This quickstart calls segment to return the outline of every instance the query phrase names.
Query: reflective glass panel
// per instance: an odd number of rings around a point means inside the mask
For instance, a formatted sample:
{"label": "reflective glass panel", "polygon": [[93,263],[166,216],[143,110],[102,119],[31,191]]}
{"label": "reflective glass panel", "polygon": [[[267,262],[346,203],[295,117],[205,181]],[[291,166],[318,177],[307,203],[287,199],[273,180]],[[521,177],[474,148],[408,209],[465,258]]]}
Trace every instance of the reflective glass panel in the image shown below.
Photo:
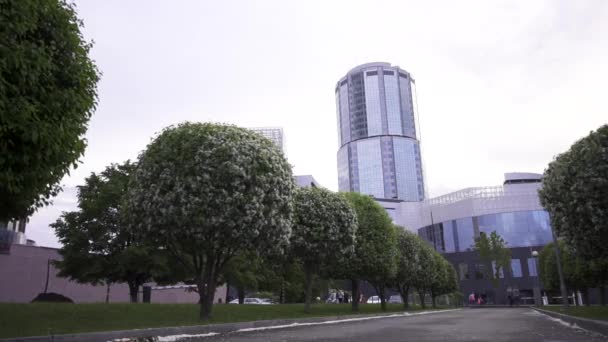
{"label": "reflective glass panel", "polygon": [[378,81],[378,76],[365,76],[365,100],[367,119],[367,126],[368,136],[382,135],[382,123],[381,116],[380,95]]}
{"label": "reflective glass panel", "polygon": [[357,141],[358,168],[359,186],[359,192],[380,198],[384,198],[384,190],[381,152],[380,139],[367,139],[365,140]]}
{"label": "reflective glass panel", "polygon": [[511,262],[511,268],[512,276],[515,278],[523,277],[522,276],[521,262],[520,259],[512,259]]}
{"label": "reflective glass panel", "polygon": [[390,134],[403,135],[403,129],[401,119],[399,88],[397,78],[395,75],[384,75],[384,81],[386,104],[387,115],[388,129],[388,133]]}

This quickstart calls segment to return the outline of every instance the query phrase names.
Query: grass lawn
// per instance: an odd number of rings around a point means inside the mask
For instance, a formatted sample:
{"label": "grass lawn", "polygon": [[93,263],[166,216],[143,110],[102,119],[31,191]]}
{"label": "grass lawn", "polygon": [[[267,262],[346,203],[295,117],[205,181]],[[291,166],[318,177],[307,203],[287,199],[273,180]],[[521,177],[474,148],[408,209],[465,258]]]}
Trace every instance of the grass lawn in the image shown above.
{"label": "grass lawn", "polygon": [[[262,305],[215,305],[213,309],[213,318],[209,321],[198,321],[198,305],[190,304],[75,304],[53,303],[19,304],[0,303],[0,338],[102,331],[172,326],[178,326],[274,319],[351,315],[350,304],[314,304],[310,314],[304,313],[304,304]],[[359,314],[381,313],[380,304],[361,304]],[[399,304],[388,304],[388,312],[398,312],[403,311],[403,306]],[[420,310],[419,306],[410,310]]]}
{"label": "grass lawn", "polygon": [[608,320],[608,306],[570,306],[565,312],[561,306],[545,306],[541,308],[548,310],[579,317],[586,318],[602,320]]}

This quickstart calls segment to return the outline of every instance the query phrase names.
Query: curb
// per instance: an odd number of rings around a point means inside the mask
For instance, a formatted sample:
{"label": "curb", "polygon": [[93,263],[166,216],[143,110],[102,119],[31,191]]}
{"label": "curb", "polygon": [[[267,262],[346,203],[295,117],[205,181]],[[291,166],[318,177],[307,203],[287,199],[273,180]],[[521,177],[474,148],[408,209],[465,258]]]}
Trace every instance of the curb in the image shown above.
{"label": "curb", "polygon": [[[279,329],[302,326],[345,323],[365,320],[387,318],[398,318],[454,311],[462,309],[445,309],[447,310],[417,311],[412,313],[406,312],[397,312],[393,314],[358,315],[349,315],[296,319],[287,319],[267,320],[232,323],[215,324],[191,326],[153,328],[99,332],[42,336],[21,337],[5,339],[0,339],[0,342],[76,342],[80,341],[97,342],[121,341],[125,342],[138,341],[158,341],[158,336],[201,335],[209,336],[230,333],[235,333],[267,329]],[[181,336],[186,339],[189,336]]]}
{"label": "curb", "polygon": [[577,326],[584,329],[597,333],[606,337],[608,337],[608,321],[603,321],[585,318],[582,318],[560,313],[555,312],[538,308],[539,307],[530,307],[533,309],[541,313],[549,316],[555,318],[557,318],[573,326]]}

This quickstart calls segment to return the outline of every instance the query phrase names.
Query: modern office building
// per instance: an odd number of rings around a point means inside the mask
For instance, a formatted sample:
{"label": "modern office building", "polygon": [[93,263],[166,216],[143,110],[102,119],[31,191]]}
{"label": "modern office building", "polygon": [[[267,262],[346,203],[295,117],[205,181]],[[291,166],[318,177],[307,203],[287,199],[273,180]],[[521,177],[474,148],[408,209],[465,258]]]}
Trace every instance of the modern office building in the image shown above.
{"label": "modern office building", "polygon": [[279,127],[261,127],[259,128],[249,128],[250,130],[255,132],[269,139],[283,152],[285,152],[283,128]]}
{"label": "modern office building", "polygon": [[416,108],[415,83],[411,75],[397,66],[392,66],[388,63],[369,63],[355,67],[337,82],[335,89],[338,129],[339,149],[337,155],[339,191],[354,191],[370,195],[377,199],[386,199],[390,201],[422,201],[425,197],[425,186],[420,148],[420,139]]}
{"label": "modern office building", "polygon": [[[540,251],[552,238],[549,215],[539,203],[538,190],[541,185],[541,175],[532,173],[506,173],[503,185],[487,187],[469,188],[416,203],[402,202],[398,208],[397,221],[401,225],[415,231],[453,264],[459,277],[461,292],[466,296],[473,292],[482,296],[487,303],[506,304],[508,294],[517,293],[522,300],[531,303],[535,286],[542,287],[539,280],[536,261],[532,256],[533,251]],[[482,234],[491,234],[495,230],[506,242],[512,253],[511,267],[503,272],[497,288],[487,276],[489,266],[479,259],[479,255],[474,249],[475,239]]]}

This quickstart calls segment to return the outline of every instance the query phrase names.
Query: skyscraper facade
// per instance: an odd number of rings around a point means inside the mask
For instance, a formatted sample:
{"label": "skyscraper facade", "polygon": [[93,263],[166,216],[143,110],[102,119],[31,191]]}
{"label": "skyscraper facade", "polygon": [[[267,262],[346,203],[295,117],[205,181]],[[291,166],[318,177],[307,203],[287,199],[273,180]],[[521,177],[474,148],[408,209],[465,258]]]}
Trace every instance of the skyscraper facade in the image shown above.
{"label": "skyscraper facade", "polygon": [[255,132],[267,138],[273,142],[283,153],[284,151],[284,138],[283,129],[280,127],[260,127],[258,128],[250,128],[250,130]]}
{"label": "skyscraper facade", "polygon": [[405,201],[422,201],[425,197],[425,186],[421,156],[414,80],[408,72],[396,66],[392,66],[388,63],[369,63],[353,68],[336,85],[335,91],[338,127],[339,150],[337,155],[339,184],[339,191],[353,191],[371,195],[378,199],[391,199]]}

